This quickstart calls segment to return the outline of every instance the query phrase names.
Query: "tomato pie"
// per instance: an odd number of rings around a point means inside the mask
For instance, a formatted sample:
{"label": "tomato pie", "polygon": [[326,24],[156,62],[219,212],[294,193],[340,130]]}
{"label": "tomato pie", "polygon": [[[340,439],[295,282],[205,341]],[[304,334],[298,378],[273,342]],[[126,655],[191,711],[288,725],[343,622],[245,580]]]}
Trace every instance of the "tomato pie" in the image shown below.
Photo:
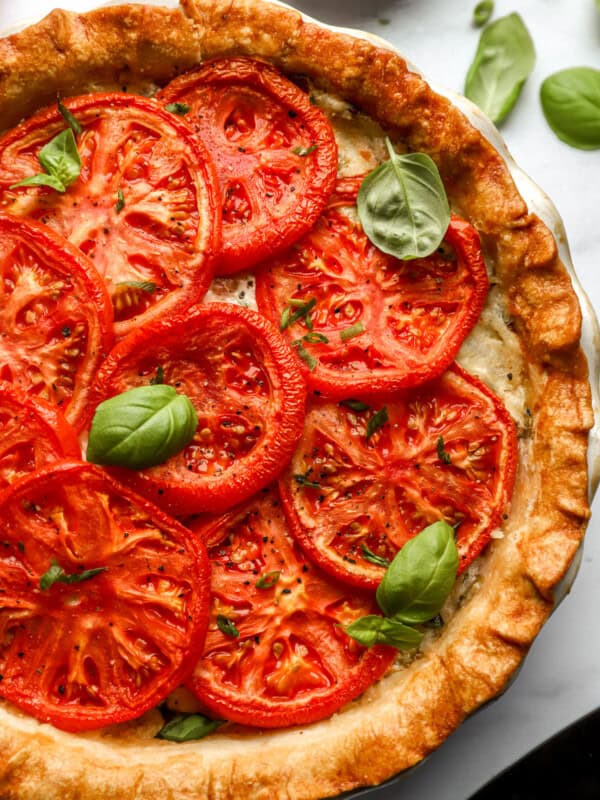
{"label": "tomato pie", "polygon": [[502,157],[461,112],[383,45],[320,26],[291,9],[255,0],[183,0],[179,9],[123,5],[79,15],[58,11],[0,44],[0,362],[0,794],[10,800],[129,798],[323,798],[381,782],[425,758],[473,711],[504,689],[553,606],[553,596],[580,544],[588,517],[586,441],[593,417],[578,301],[549,229],[524,205]]}

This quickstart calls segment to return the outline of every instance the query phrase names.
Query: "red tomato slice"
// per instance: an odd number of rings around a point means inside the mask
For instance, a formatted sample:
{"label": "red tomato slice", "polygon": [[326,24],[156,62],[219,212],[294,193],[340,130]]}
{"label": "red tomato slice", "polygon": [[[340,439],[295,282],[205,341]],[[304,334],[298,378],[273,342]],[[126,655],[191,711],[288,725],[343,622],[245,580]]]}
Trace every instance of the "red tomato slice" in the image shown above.
{"label": "red tomato slice", "polygon": [[[455,527],[461,571],[482,551],[507,507],[513,488],[517,453],[516,426],[500,401],[487,387],[455,365],[439,379],[409,392],[363,398],[372,406],[367,410],[355,412],[344,404],[313,398],[309,405],[303,438],[281,482],[282,496],[293,534],[309,555],[328,572],[356,586],[377,587],[385,569],[368,560],[368,551],[390,561],[403,544],[428,525],[442,518]],[[389,419],[367,439],[371,419],[371,430],[384,407]]]}
{"label": "red tomato slice", "polygon": [[396,651],[388,647],[363,648],[343,631],[343,627],[359,617],[379,612],[372,594],[349,589],[326,575],[308,560],[289,536],[277,492],[265,490],[242,507],[194,528],[208,543],[212,569],[212,600],[211,615],[204,653],[187,684],[205,707],[223,718],[251,726],[276,727],[308,723],[329,716],[381,677],[392,662]]}
{"label": "red tomato slice", "polygon": [[442,248],[428,258],[402,261],[381,252],[366,237],[356,216],[355,201],[362,178],[339,180],[335,194],[315,227],[283,255],[267,264],[257,277],[257,302],[260,311],[278,325],[287,306],[296,313],[298,304],[316,301],[308,316],[302,316],[286,328],[286,337],[295,342],[308,335],[302,342],[305,359],[304,370],[310,387],[339,400],[353,393],[399,389],[417,385],[441,374],[452,362],[466,336],[475,324],[483,307],[489,283],[477,232],[470,224],[453,216]]}
{"label": "red tomato slice", "polygon": [[164,104],[178,102],[189,106],[190,112],[184,117],[194,127],[214,158],[221,185],[223,230],[223,255],[216,270],[221,274],[230,274],[249,267],[287,247],[312,226],[319,216],[334,185],[337,169],[337,148],[330,124],[320,109],[311,104],[308,96],[270,65],[248,58],[226,58],[211,62],[174,80],[157,97]]}
{"label": "red tomato slice", "polygon": [[194,439],[186,448],[160,465],[138,471],[118,469],[119,478],[172,513],[182,516],[202,511],[222,511],[247,498],[277,476],[291,455],[302,432],[305,401],[305,384],[289,347],[270,323],[254,311],[230,304],[207,304],[197,306],[174,318],[144,326],[117,345],[102,366],[93,387],[89,416],[99,402],[129,389],[148,384],[162,369],[162,380],[190,398],[197,412],[199,423]]}
{"label": "red tomato slice", "polygon": [[0,214],[0,379],[14,383],[22,394],[40,397],[61,408],[68,421],[76,425],[86,400],[91,379],[112,343],[112,313],[110,301],[102,281],[87,258],[75,248],[41,224]]}
{"label": "red tomato slice", "polygon": [[26,395],[14,385],[0,381],[0,427],[2,434],[0,441],[0,491],[19,478],[56,461],[81,458],[81,450],[75,432],[58,411],[50,405],[39,399],[35,399]]}
{"label": "red tomato slice", "polygon": [[[0,498],[0,661],[0,695],[37,718],[69,731],[81,731],[135,718],[158,703],[188,675],[201,652],[208,620],[209,566],[203,545],[171,518],[111,479],[96,466],[79,463],[64,463],[54,468],[42,470],[10,487]],[[76,583],[57,582],[42,591],[39,579],[48,572],[53,559],[70,576],[99,569],[104,570]]]}
{"label": "red tomato slice", "polygon": [[156,101],[130,94],[91,94],[63,101],[84,129],[76,138],[82,164],[80,177],[62,194],[48,187],[8,187],[41,171],[38,156],[40,149],[67,126],[56,106],[50,107],[20,124],[0,139],[0,205],[12,213],[37,218],[62,234],[89,256],[107,284],[113,302],[116,333],[121,336],[144,321],[161,316],[201,298],[211,282],[215,255],[220,247],[220,222],[218,218],[218,190],[212,165],[204,147],[180,118],[168,112]]}

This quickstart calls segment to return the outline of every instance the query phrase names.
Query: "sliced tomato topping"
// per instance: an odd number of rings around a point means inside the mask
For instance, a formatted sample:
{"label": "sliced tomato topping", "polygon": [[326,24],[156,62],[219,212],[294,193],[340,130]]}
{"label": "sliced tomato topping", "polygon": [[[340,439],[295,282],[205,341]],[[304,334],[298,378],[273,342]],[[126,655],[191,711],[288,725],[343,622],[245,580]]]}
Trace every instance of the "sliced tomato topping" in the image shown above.
{"label": "sliced tomato topping", "polygon": [[220,247],[220,221],[218,217],[218,189],[212,165],[204,147],[180,118],[169,113],[156,101],[129,94],[93,94],[63,101],[84,130],[76,137],[82,173],[62,194],[48,187],[8,187],[41,171],[38,155],[42,147],[67,126],[56,105],[38,113],[0,138],[0,205],[11,213],[39,219],[78,246],[92,261],[107,284],[113,302],[116,333],[121,336],[141,322],[165,314],[202,298],[212,278],[215,254]]}
{"label": "sliced tomato topping", "polygon": [[212,600],[210,624],[204,652],[188,684],[205,707],[224,718],[252,726],[275,727],[307,723],[329,716],[382,676],[393,660],[395,651],[387,647],[364,648],[344,632],[343,627],[359,617],[378,612],[372,594],[350,589],[328,576],[308,560],[289,536],[277,490],[265,490],[243,506],[209,522],[194,525],[194,530],[207,540],[212,567]]}
{"label": "sliced tomato topping", "polygon": [[270,65],[248,58],[226,58],[211,62],[174,80],[157,96],[163,104],[182,103],[191,108],[185,117],[194,127],[214,158],[221,186],[223,233],[223,253],[218,268],[219,274],[229,274],[249,267],[287,247],[313,225],[321,212],[334,185],[337,168],[337,148],[331,126],[321,111],[311,104],[308,96]]}
{"label": "sliced tomato topping", "polygon": [[385,569],[369,560],[369,553],[389,560],[411,538],[430,523],[443,519],[455,527],[461,571],[482,551],[507,508],[514,482],[517,447],[515,425],[501,402],[488,388],[455,365],[439,379],[405,393],[364,398],[370,407],[364,410],[352,410],[347,404],[313,398],[309,404],[303,438],[281,481],[282,496],[293,534],[310,556],[327,571],[356,586],[376,587]]}
{"label": "sliced tomato topping", "polygon": [[221,511],[250,496],[277,476],[291,455],[302,432],[305,400],[305,384],[289,347],[272,325],[256,312],[230,304],[208,304],[194,307],[181,315],[142,327],[117,345],[99,371],[92,393],[88,417],[99,402],[131,388],[146,385],[160,373],[162,382],[173,386],[191,399],[200,420],[192,443],[161,465],[138,471],[118,469],[119,478],[173,513],[182,515],[205,511]]}
{"label": "sliced tomato topping", "polygon": [[[305,353],[304,366],[309,386],[340,400],[352,393],[374,390],[394,390],[417,385],[441,374],[452,362],[462,342],[479,317],[489,286],[477,231],[468,223],[453,215],[443,246],[435,254],[423,259],[401,261],[378,250],[367,238],[358,220],[355,205],[361,178],[340,180],[329,205],[314,227],[282,256],[267,263],[257,277],[257,303],[261,312],[279,325],[288,308],[296,318],[286,329],[287,338],[302,344]],[[298,307],[308,303],[313,306],[306,315],[297,315]]]}
{"label": "sliced tomato topping", "polygon": [[112,317],[110,301],[102,281],[86,257],[43,225],[7,215],[0,215],[0,380],[11,382],[25,395],[40,397],[61,408],[67,419],[76,425],[86,400],[92,377],[112,343]]}
{"label": "sliced tomato topping", "polygon": [[[99,468],[81,463],[65,463],[20,480],[0,497],[0,694],[39,719],[69,731],[82,731],[134,718],[158,703],[187,676],[201,651],[208,619],[209,567],[204,547],[175,521],[104,474]],[[62,570],[63,579],[47,584],[52,568]]]}
{"label": "sliced tomato topping", "polygon": [[28,396],[12,384],[0,381],[0,427],[2,434],[0,441],[0,491],[19,478],[56,461],[81,458],[81,450],[75,432],[56,409],[44,401]]}

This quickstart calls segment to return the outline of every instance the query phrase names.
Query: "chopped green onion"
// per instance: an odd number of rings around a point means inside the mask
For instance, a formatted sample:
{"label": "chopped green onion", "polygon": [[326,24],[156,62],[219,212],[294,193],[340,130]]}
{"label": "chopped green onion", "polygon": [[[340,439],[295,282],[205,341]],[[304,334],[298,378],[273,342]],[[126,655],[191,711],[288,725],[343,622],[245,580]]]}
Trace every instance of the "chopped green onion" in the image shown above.
{"label": "chopped green onion", "polygon": [[261,576],[255,584],[256,588],[263,589],[269,589],[273,587],[278,581],[280,577],[280,571],[270,571]]}
{"label": "chopped green onion", "polygon": [[365,328],[364,324],[360,321],[353,325],[341,331],[340,332],[340,338],[342,341],[346,341],[350,339],[359,335],[364,332]]}
{"label": "chopped green onion", "polygon": [[234,638],[238,638],[240,635],[239,631],[233,621],[223,615],[217,615],[216,621],[219,629],[227,636]]}

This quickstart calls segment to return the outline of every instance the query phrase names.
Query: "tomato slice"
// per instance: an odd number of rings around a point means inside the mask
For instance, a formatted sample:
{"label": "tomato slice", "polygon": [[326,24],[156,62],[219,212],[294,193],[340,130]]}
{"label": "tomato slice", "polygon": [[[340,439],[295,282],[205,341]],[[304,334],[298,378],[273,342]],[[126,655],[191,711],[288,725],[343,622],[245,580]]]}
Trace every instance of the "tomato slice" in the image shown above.
{"label": "tomato slice", "polygon": [[452,362],[462,342],[477,320],[482,310],[489,283],[477,232],[469,223],[453,215],[443,246],[428,258],[402,261],[381,252],[366,237],[357,218],[355,204],[361,178],[339,180],[335,193],[315,227],[280,257],[268,262],[257,277],[257,303],[261,312],[278,325],[287,306],[295,313],[299,304],[315,302],[308,316],[301,316],[287,328],[286,334],[291,341],[303,340],[304,351],[315,361],[303,366],[310,387],[340,400],[350,393],[400,389],[420,384],[441,374]]}
{"label": "tomato slice", "polygon": [[379,612],[372,594],[350,589],[324,573],[307,559],[287,533],[287,526],[276,489],[263,491],[243,506],[209,522],[194,524],[194,528],[208,543],[212,569],[212,600],[210,621],[204,652],[188,682],[189,687],[209,710],[226,719],[253,726],[274,727],[308,723],[329,716],[381,677],[394,659],[395,649],[380,646],[367,650],[346,634],[342,628],[359,617]]}
{"label": "tomato slice", "polygon": [[112,343],[112,314],[110,301],[102,281],[86,257],[43,225],[0,213],[0,380],[11,382],[25,395],[40,397],[61,408],[68,421],[76,425],[86,399],[92,377]]}
{"label": "tomato slice", "polygon": [[121,336],[142,322],[160,316],[200,299],[208,288],[214,268],[214,258],[220,247],[220,221],[217,214],[218,190],[214,170],[205,149],[181,118],[168,112],[156,101],[129,94],[93,94],[63,100],[84,130],[76,138],[82,164],[80,177],[62,194],[48,187],[8,187],[41,171],[38,156],[40,149],[67,126],[56,105],[40,112],[7,133],[0,141],[0,204],[11,213],[36,218],[59,232],[87,254],[108,285],[114,308],[116,334]]}
{"label": "tomato slice", "polygon": [[[201,652],[208,620],[209,566],[204,547],[187,530],[152,505],[115,482],[96,466],[79,463],[64,463],[26,477],[8,489],[0,499],[0,655],[0,695],[37,718],[69,731],[80,731],[132,719],[157,704],[188,675]],[[39,579],[48,572],[53,559],[69,577],[91,570],[92,576],[78,582],[57,582],[42,591]]]}
{"label": "tomato slice", "polygon": [[0,427],[2,434],[0,441],[0,491],[19,478],[56,461],[81,458],[81,450],[75,432],[58,411],[46,402],[28,396],[11,384],[0,381]]}
{"label": "tomato slice", "polygon": [[172,513],[180,516],[201,511],[222,511],[247,498],[277,476],[291,455],[302,432],[305,401],[305,384],[289,347],[269,322],[256,312],[230,304],[208,304],[197,306],[174,318],[144,326],[117,345],[102,366],[92,389],[89,416],[99,402],[133,387],[146,385],[160,374],[162,382],[173,386],[191,399],[200,421],[192,443],[161,465],[137,471],[115,468],[119,478]]}
{"label": "tomato slice", "polygon": [[345,404],[313,398],[309,404],[303,438],[281,481],[282,497],[293,535],[310,556],[328,572],[356,586],[376,587],[385,569],[369,561],[369,552],[390,561],[405,542],[431,523],[443,519],[455,527],[461,572],[484,549],[508,504],[514,483],[517,448],[515,424],[502,404],[486,386],[455,365],[439,379],[408,392],[363,398],[370,407],[358,412]]}
{"label": "tomato slice", "polygon": [[322,112],[311,104],[308,96],[270,65],[253,59],[240,57],[219,59],[178,77],[159,93],[158,98],[164,104],[178,102],[190,107],[190,112],[185,116],[207,146],[215,162],[220,181],[222,201],[223,251],[217,270],[221,274],[230,274],[249,267],[287,247],[313,225],[321,212],[334,185],[337,169],[337,148],[332,128]]}

